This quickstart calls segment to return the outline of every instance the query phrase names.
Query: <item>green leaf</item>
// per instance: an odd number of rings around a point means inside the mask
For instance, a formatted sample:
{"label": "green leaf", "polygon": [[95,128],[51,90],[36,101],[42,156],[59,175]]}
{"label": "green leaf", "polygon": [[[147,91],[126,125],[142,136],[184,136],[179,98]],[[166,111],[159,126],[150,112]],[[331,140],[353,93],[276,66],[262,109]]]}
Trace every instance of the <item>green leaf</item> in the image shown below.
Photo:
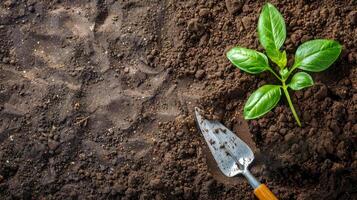
{"label": "green leaf", "polygon": [[237,67],[242,70],[249,73],[256,74],[260,73],[268,69],[269,67],[268,61],[267,57],[263,54],[257,51],[240,47],[234,47],[228,51],[226,55],[229,60]]}
{"label": "green leaf", "polygon": [[291,81],[288,85],[291,89],[296,90],[300,90],[304,88],[312,86],[314,84],[313,80],[311,76],[305,72],[298,72],[292,77]]}
{"label": "green leaf", "polygon": [[[286,38],[286,26],[283,17],[277,9],[271,4],[267,3],[263,8],[258,21],[258,32],[259,40],[262,45],[265,49],[269,58],[281,68],[285,67],[286,63],[284,60],[284,54],[279,51],[284,42]],[[285,58],[286,60],[286,53]]]}
{"label": "green leaf", "polygon": [[281,96],[281,91],[280,86],[276,85],[264,85],[254,92],[249,98],[244,107],[244,115],[245,119],[252,119],[257,118],[265,114],[275,107],[279,101]]}
{"label": "green leaf", "polygon": [[318,72],[322,71],[326,69],[334,63],[339,56],[342,50],[342,47],[337,41],[324,39],[316,39],[318,40],[313,40],[306,42],[299,46],[296,52],[295,57],[295,62],[293,68],[297,67],[304,70],[314,72]]}

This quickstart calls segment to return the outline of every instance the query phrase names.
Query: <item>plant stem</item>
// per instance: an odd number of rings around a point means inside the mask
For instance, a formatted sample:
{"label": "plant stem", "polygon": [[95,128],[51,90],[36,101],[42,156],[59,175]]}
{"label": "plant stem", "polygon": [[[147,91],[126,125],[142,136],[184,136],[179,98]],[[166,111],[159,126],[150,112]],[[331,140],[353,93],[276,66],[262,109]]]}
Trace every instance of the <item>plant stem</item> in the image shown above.
{"label": "plant stem", "polygon": [[276,76],[276,78],[277,78],[281,81],[283,81],[274,71],[273,69],[269,68],[268,69],[272,74]]}
{"label": "plant stem", "polygon": [[291,74],[297,67],[297,65],[294,65],[291,69],[286,76],[287,77],[283,80],[286,81]]}
{"label": "plant stem", "polygon": [[287,87],[284,80],[283,82],[282,80],[283,88],[282,86],[285,95],[287,99],[289,105],[295,119],[299,126],[301,127],[301,123],[297,114],[291,100],[289,93],[287,89]]}
{"label": "plant stem", "polygon": [[301,128],[301,123],[299,118],[292,103],[289,93],[286,86],[285,82],[288,78],[292,72],[296,67],[294,65],[291,70],[288,73],[288,74],[285,79],[283,78],[282,78],[275,73],[273,69],[269,68],[268,69],[272,74],[282,82],[282,86],[283,90],[288,102],[290,108],[296,121]]}

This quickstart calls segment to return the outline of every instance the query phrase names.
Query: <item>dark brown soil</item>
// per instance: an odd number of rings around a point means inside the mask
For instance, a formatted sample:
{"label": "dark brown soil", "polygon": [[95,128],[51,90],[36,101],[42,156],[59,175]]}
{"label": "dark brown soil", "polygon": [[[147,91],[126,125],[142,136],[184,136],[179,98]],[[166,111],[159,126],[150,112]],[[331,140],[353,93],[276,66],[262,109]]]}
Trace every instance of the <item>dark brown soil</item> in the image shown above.
{"label": "dark brown soil", "polygon": [[285,45],[291,64],[295,50],[302,42],[315,38],[328,38],[338,40],[344,47],[341,57],[328,71],[313,75],[316,85],[308,89],[293,93],[292,98],[304,125],[297,127],[284,99],[270,114],[258,120],[242,121],[242,108],[249,94],[262,84],[276,81],[268,74],[251,76],[233,67],[225,57],[224,52],[235,44],[264,51],[257,40],[256,25],[260,10],[265,1],[231,0],[205,0],[193,1],[153,0],[147,1],[129,0],[65,1],[4,0],[0,4],[0,199],[254,199],[252,189],[242,177],[226,178],[219,171],[195,125],[193,107],[198,106],[212,114],[235,132],[255,150],[256,160],[252,166],[252,172],[258,179],[267,184],[280,199],[357,199],[357,154],[356,150],[357,134],[357,2],[353,0],[338,1],[328,0],[295,0],[271,1],[283,14],[287,23],[288,38]]}

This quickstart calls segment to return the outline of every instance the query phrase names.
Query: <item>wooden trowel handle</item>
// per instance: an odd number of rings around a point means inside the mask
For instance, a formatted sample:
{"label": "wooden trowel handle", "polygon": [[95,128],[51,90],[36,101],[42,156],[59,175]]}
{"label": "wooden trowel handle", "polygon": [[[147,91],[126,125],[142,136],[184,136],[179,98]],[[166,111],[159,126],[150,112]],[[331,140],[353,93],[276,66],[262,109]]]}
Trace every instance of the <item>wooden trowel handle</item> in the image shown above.
{"label": "wooden trowel handle", "polygon": [[265,184],[260,184],[254,191],[255,196],[260,200],[278,200],[278,199],[270,190]]}

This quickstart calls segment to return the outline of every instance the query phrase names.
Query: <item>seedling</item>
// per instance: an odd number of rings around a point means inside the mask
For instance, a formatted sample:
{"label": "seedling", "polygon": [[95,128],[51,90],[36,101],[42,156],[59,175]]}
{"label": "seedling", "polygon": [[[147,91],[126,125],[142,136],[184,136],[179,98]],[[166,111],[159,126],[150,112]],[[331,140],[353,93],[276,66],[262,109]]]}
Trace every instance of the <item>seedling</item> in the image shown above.
{"label": "seedling", "polygon": [[[257,74],[267,71],[271,72],[275,77],[281,81],[282,85],[263,85],[250,95],[244,107],[244,115],[245,119],[254,119],[262,116],[274,108],[280,100],[282,94],[280,89],[282,89],[287,99],[289,106],[298,125],[301,126],[301,123],[293,105],[287,88],[298,90],[315,85],[312,78],[307,72],[299,72],[293,75],[291,79],[288,79],[295,69],[299,69],[311,72],[319,72],[325,70],[334,63],[341,53],[342,47],[339,43],[333,40],[323,39],[319,39],[308,41],[300,45],[296,51],[294,63],[291,67],[287,68],[287,59],[286,52],[280,50],[286,38],[286,26],[283,18],[280,12],[271,4],[267,3],[263,8],[259,18],[257,28],[259,40],[266,52],[267,56],[260,52],[254,50],[241,47],[235,47],[229,50],[226,55],[229,60],[238,68],[248,73]],[[268,58],[277,65],[278,73],[269,65]]]}

